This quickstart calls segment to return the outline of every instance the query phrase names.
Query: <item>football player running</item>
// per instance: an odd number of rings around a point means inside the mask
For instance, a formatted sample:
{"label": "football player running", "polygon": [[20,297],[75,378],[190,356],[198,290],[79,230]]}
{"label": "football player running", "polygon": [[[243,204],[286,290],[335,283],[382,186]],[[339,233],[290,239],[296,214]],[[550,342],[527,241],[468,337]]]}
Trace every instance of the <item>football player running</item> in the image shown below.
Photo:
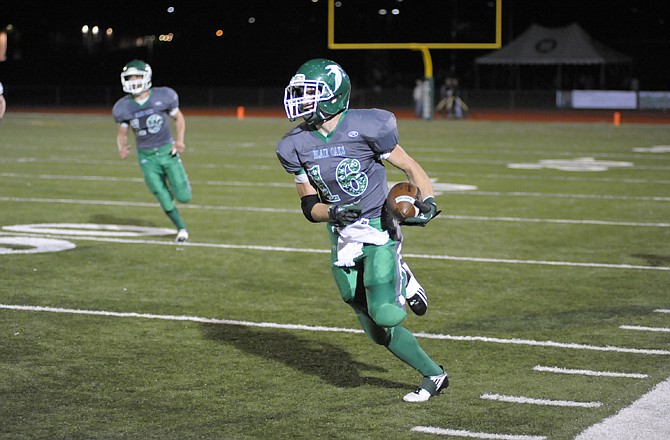
{"label": "football player running", "polygon": [[[389,189],[382,159],[405,172],[409,182],[417,185],[426,197],[420,204],[421,214],[405,220],[403,224],[424,226],[438,214],[431,182],[425,171],[398,143],[398,133],[395,116],[390,112],[378,109],[349,109],[351,86],[349,78],[340,65],[327,59],[314,59],[302,64],[285,89],[284,103],[287,116],[292,121],[302,117],[304,121],[285,135],[277,144],[276,153],[284,169],[295,176],[296,187],[304,216],[311,222],[326,222],[331,244],[331,270],[342,299],[352,307],[367,336],[375,343],[385,346],[390,352],[423,375],[423,379],[417,389],[402,398],[408,402],[423,402],[438,394],[449,385],[446,371],[425,353],[412,333],[401,325],[406,316],[405,305],[409,290],[420,288],[400,254],[402,238],[399,225],[384,215],[384,202]],[[415,284],[408,287],[410,276]],[[426,303],[422,298],[424,313]]]}
{"label": "football player running", "polygon": [[[192,196],[191,186],[180,156],[185,151],[185,118],[179,107],[178,95],[171,87],[152,87],[152,68],[142,60],[132,60],[124,66],[121,75],[121,84],[127,95],[118,100],[113,107],[113,117],[118,124],[117,145],[121,159],[125,159],[130,155],[129,128],[133,130],[135,137],[139,163],[147,186],[158,200],[162,208],[177,229],[176,242],[180,243],[188,241],[189,235],[173,198],[182,203],[188,203]],[[172,138],[171,119],[175,122],[176,136]]]}

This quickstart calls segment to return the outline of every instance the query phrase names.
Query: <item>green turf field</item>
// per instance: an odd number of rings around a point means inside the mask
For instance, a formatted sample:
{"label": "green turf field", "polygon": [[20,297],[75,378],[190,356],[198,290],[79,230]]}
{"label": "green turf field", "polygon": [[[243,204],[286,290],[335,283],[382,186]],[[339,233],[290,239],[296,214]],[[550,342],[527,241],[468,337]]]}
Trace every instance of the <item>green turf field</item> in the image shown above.
{"label": "green turf field", "polygon": [[[172,227],[143,183],[135,154],[123,162],[116,154],[116,128],[111,116],[9,113],[0,128],[0,439],[407,439],[460,438],[411,430],[418,427],[533,438],[568,439],[632,403],[670,376],[670,130],[667,125],[458,121],[399,120],[401,143],[434,178],[441,215],[425,228],[405,228],[404,256],[429,294],[430,307],[425,317],[408,316],[405,325],[420,336],[421,346],[450,372],[451,388],[424,404],[406,404],[400,398],[419,384],[420,376],[362,335],[353,313],[340,299],[330,275],[326,228],[304,220],[291,176],[285,174],[274,154],[275,143],[292,125],[281,118],[188,117],[184,160],[193,188],[192,204],[179,206],[192,238],[189,244],[176,246],[172,235],[140,235],[135,229]],[[64,242],[76,248],[55,252],[36,252]],[[390,180],[404,180],[399,172],[389,169]]]}

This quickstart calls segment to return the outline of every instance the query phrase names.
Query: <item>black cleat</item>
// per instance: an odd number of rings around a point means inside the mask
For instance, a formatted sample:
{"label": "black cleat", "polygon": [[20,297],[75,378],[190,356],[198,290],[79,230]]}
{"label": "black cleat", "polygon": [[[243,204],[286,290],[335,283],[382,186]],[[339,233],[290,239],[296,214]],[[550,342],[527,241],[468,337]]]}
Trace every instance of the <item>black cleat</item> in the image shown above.
{"label": "black cleat", "polygon": [[406,296],[407,303],[412,311],[420,317],[426,313],[428,305],[427,297],[424,289],[418,282],[405,262],[402,262],[402,268],[405,272],[407,277]]}

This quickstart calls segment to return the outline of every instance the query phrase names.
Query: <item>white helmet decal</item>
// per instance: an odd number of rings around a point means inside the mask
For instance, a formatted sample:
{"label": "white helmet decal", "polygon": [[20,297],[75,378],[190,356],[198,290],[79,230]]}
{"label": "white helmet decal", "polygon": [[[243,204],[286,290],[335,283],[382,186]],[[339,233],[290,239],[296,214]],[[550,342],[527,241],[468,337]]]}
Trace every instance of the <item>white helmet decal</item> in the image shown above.
{"label": "white helmet decal", "polygon": [[343,79],[343,72],[339,65],[333,64],[326,66],[326,70],[328,71],[328,75],[334,75],[335,77],[335,87],[333,91],[334,92],[339,89]]}

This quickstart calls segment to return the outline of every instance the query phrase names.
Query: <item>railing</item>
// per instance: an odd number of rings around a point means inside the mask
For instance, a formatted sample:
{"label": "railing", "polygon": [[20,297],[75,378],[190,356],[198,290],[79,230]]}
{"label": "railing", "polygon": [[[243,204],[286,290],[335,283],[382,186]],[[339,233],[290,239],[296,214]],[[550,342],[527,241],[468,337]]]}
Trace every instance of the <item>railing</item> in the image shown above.
{"label": "railing", "polygon": [[[98,87],[84,86],[28,86],[5,84],[5,97],[10,107],[85,107],[110,108],[123,94],[119,86],[102,86]],[[234,108],[240,106],[251,108],[275,108],[282,110],[283,88],[217,87],[181,87],[175,87],[180,97],[180,105],[184,107],[223,108]],[[471,109],[520,110],[549,109],[557,109],[557,92],[552,90],[463,90],[461,96]],[[413,109],[412,88],[396,88],[376,92],[371,89],[358,89],[352,93],[351,108],[402,108]]]}

